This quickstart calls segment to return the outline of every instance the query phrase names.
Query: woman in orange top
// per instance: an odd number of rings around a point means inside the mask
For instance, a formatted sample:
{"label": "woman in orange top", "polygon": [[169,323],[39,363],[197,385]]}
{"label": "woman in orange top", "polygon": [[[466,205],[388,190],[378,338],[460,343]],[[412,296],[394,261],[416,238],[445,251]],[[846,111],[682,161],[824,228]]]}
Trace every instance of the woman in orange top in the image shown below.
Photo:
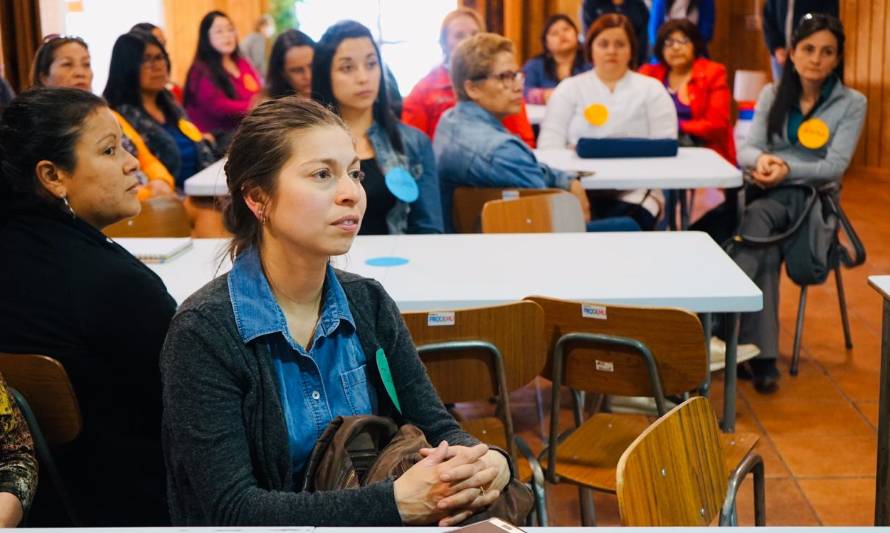
{"label": "woman in orange top", "polygon": [[[74,88],[91,92],[93,75],[89,50],[86,43],[80,37],[52,35],[46,37],[36,53],[31,72],[31,87],[41,87]],[[165,196],[174,194],[174,178],[163,164],[150,152],[141,139],[123,118],[115,114],[124,132],[122,143],[125,149],[138,159],[140,168],[136,175],[142,184],[138,192],[138,199],[144,200],[154,196]]]}

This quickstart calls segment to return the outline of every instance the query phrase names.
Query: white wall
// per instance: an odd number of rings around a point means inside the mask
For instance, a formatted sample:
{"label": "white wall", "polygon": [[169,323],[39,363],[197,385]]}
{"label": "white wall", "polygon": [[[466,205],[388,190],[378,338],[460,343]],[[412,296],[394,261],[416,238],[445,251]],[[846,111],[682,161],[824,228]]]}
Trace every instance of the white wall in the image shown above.
{"label": "white wall", "polygon": [[164,26],[164,15],[163,0],[82,0],[83,12],[68,12],[66,3],[53,0],[42,0],[41,10],[57,10],[58,15],[48,13],[42,16],[44,34],[59,33],[81,36],[90,47],[92,66],[94,73],[93,92],[101,95],[107,80],[112,48],[117,38],[138,22],[150,22],[159,26]]}
{"label": "white wall", "polygon": [[407,95],[416,83],[443,59],[438,40],[439,28],[444,15],[455,8],[455,0],[304,0],[296,6],[300,29],[317,41],[329,26],[341,20],[348,19],[356,20],[369,28],[376,39],[383,37],[384,43],[381,52],[384,61],[396,77],[402,94]]}

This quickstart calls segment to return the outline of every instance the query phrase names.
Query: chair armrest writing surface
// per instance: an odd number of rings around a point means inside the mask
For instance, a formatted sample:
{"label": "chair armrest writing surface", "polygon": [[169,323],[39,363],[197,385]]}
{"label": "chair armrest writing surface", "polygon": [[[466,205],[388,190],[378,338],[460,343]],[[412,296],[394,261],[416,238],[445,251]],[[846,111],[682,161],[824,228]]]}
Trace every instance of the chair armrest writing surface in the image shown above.
{"label": "chair armrest writing surface", "polygon": [[676,139],[615,138],[596,139],[592,138],[580,138],[576,146],[576,154],[582,158],[619,158],[642,157],[674,157],[678,155],[679,146]]}
{"label": "chair armrest writing surface", "polygon": [[754,479],[754,495],[755,525],[761,527],[765,526],[765,492],[764,481],[765,471],[762,457],[756,453],[749,453],[743,461],[731,474],[727,489],[727,493],[722,508],[719,522],[719,526],[737,526],[736,507],[737,495],[742,483],[749,473],[753,473]]}

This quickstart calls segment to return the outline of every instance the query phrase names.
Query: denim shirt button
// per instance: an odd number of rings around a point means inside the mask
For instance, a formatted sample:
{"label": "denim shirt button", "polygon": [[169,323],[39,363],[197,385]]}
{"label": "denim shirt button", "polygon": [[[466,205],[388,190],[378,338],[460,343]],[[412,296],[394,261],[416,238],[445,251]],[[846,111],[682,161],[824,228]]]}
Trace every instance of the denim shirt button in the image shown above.
{"label": "denim shirt button", "polygon": [[313,400],[318,400],[320,399],[320,395],[319,391],[315,390],[317,391],[312,391],[311,396]]}

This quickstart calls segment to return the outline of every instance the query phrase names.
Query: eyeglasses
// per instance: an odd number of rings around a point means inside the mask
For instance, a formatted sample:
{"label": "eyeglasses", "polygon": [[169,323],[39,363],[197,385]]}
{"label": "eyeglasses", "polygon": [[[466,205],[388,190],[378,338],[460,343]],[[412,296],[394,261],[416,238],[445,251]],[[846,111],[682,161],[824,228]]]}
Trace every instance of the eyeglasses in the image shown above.
{"label": "eyeglasses", "polygon": [[683,37],[681,38],[669,38],[664,41],[664,48],[677,48],[685,46],[690,43],[690,39]]}
{"label": "eyeglasses", "polygon": [[524,71],[516,71],[508,70],[501,73],[478,77],[474,78],[474,81],[480,81],[486,79],[494,79],[500,81],[504,88],[509,88],[512,86],[524,84],[525,76]]}
{"label": "eyeglasses", "polygon": [[167,61],[166,58],[163,54],[158,54],[150,56],[143,56],[141,63],[142,66],[149,66],[162,65],[166,66]]}

